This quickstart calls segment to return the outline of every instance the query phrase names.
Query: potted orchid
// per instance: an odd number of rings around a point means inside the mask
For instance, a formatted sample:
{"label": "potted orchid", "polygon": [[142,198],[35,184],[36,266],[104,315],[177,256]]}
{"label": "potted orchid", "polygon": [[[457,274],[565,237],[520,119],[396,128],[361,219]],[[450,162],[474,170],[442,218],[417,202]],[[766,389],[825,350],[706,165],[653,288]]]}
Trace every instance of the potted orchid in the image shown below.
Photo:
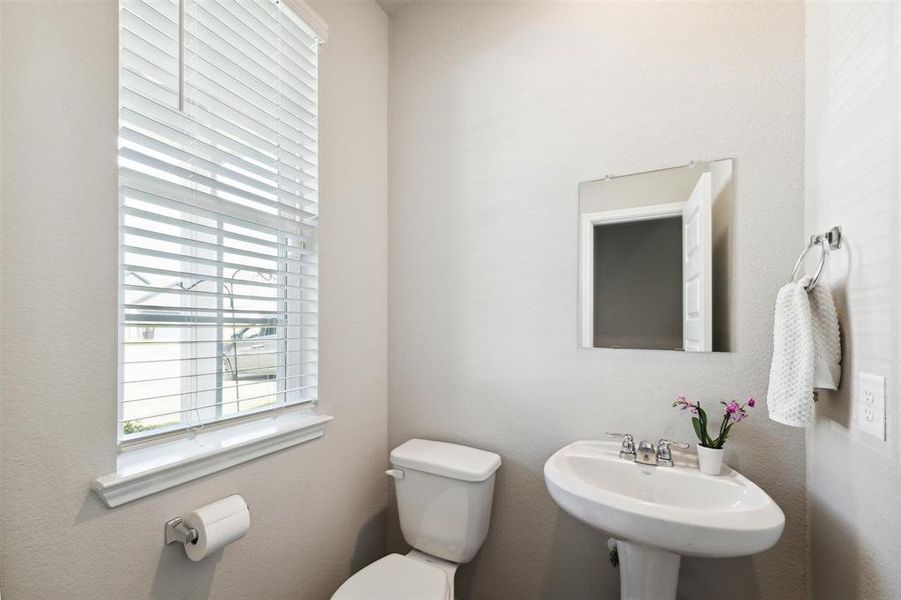
{"label": "potted orchid", "polygon": [[748,416],[748,410],[756,405],[756,400],[750,396],[743,405],[736,401],[720,402],[724,407],[723,417],[718,429],[716,437],[712,437],[708,430],[708,415],[701,407],[700,402],[694,403],[687,400],[684,396],[680,395],[672,405],[692,415],[692,423],[694,431],[698,438],[698,458],[699,468],[704,474],[719,475],[721,470],[725,444],[733,426]]}

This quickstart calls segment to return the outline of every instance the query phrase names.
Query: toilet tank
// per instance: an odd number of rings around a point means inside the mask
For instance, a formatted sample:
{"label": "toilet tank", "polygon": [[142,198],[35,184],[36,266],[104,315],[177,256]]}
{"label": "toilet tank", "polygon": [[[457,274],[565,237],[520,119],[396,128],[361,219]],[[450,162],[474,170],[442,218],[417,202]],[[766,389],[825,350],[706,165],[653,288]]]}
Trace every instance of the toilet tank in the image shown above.
{"label": "toilet tank", "polygon": [[493,453],[447,442],[412,439],[394,449],[389,456],[393,465],[400,525],[405,539],[413,547],[428,554],[457,563],[468,563],[479,550],[487,534],[493,497],[495,474],[501,463],[500,455]]}

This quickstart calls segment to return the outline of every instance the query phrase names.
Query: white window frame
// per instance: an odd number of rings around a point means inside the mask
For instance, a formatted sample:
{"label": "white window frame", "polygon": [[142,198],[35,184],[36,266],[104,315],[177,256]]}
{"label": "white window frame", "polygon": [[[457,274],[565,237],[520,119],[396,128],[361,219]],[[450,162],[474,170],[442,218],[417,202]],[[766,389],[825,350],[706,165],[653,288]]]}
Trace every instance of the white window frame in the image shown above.
{"label": "white window frame", "polygon": [[[319,413],[306,404],[295,406],[289,405],[236,414],[207,424],[201,428],[180,428],[170,431],[154,432],[132,439],[121,439],[122,404],[117,399],[117,440],[119,450],[115,472],[96,478],[91,486],[109,507],[114,507],[285,448],[322,437],[331,416]],[[320,44],[324,44],[328,36],[327,24],[318,14],[301,0],[280,0],[318,36]],[[120,322],[126,322],[120,314]]]}

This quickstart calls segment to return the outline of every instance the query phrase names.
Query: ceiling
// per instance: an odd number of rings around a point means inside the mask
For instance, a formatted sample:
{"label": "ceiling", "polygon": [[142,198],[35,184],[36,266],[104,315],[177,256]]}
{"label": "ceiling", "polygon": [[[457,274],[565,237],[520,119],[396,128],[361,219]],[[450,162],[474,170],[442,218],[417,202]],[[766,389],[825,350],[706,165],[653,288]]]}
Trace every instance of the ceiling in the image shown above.
{"label": "ceiling", "polygon": [[416,1],[417,0],[376,0],[377,2],[383,9],[388,15],[390,15],[401,8]]}

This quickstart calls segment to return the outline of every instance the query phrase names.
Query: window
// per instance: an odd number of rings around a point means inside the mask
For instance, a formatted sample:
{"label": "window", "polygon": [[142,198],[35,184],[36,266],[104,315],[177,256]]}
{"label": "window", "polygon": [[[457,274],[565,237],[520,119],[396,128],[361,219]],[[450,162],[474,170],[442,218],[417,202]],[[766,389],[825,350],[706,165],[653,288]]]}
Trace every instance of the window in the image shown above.
{"label": "window", "polygon": [[294,405],[316,405],[318,394],[318,215],[317,72],[320,35],[304,16],[304,5],[266,0],[123,0],[120,4],[120,87],[119,188],[120,195],[119,440],[123,442],[202,427],[211,423]]}

